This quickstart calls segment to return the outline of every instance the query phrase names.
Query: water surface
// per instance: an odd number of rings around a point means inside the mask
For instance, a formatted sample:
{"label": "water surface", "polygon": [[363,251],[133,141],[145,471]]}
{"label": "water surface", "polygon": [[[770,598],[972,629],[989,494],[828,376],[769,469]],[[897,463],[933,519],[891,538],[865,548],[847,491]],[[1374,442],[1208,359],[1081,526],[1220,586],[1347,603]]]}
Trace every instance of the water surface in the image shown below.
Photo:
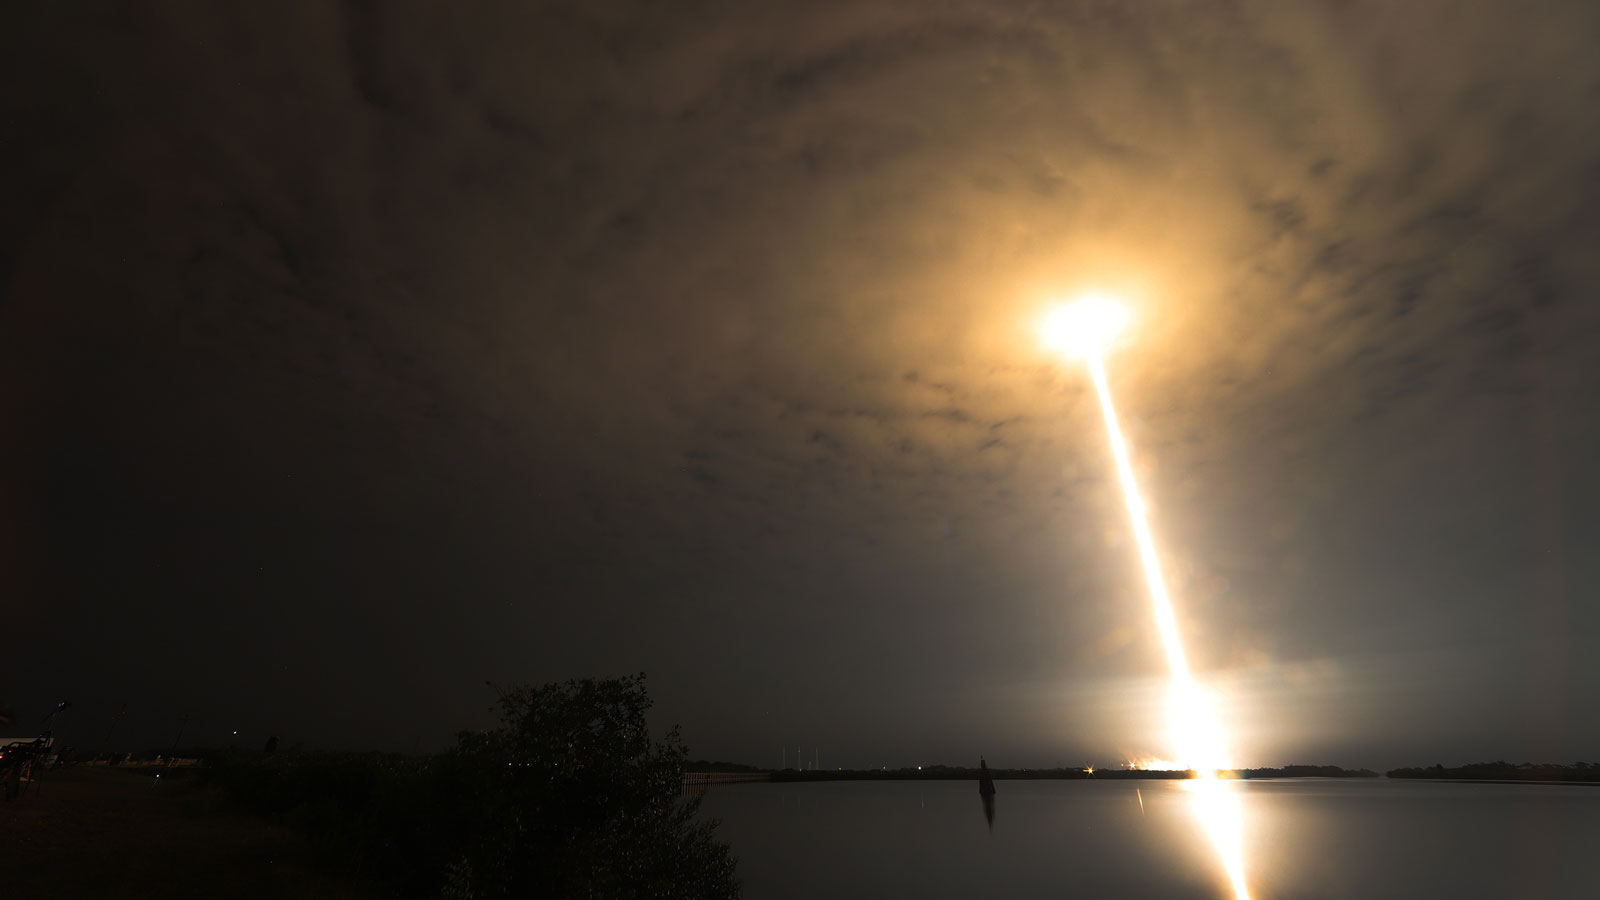
{"label": "water surface", "polygon": [[[721,820],[719,835],[733,846],[748,900],[839,897],[996,898],[1225,898],[1230,894],[1220,864],[1200,830],[1180,781],[1000,781],[991,831],[974,782],[908,781],[723,785],[705,794],[702,811]],[[1600,898],[1600,787],[1433,783],[1377,779],[1237,781],[1244,811],[1246,868],[1253,900],[1335,898]]]}

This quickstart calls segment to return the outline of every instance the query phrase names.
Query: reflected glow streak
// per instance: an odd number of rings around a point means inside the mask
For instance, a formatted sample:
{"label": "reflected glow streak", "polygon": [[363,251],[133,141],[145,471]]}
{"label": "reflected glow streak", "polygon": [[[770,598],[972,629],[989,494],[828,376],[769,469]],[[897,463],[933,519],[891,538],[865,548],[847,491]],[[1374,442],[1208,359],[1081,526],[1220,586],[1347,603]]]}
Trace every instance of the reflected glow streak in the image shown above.
{"label": "reflected glow streak", "polygon": [[1154,609],[1156,621],[1171,675],[1170,706],[1171,737],[1180,754],[1181,768],[1193,769],[1196,777],[1183,785],[1195,800],[1195,810],[1218,853],[1237,900],[1249,900],[1243,864],[1241,815],[1237,796],[1219,776],[1219,771],[1230,767],[1221,731],[1205,694],[1192,678],[1158,559],[1143,500],[1140,494],[1108,385],[1103,360],[1099,353],[1088,354],[1087,361],[1100,403]]}

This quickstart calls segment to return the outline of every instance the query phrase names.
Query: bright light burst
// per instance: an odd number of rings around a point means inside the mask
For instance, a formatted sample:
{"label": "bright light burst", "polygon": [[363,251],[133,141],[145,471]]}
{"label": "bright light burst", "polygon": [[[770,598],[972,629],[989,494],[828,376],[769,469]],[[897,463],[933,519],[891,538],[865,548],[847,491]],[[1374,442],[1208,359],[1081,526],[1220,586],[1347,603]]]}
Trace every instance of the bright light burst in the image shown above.
{"label": "bright light burst", "polygon": [[1042,335],[1046,346],[1074,358],[1093,360],[1102,357],[1131,323],[1131,315],[1127,307],[1103,295],[1090,294],[1068,305],[1055,308],[1048,313],[1042,325]]}
{"label": "bright light burst", "polygon": [[1237,900],[1250,900],[1244,876],[1241,815],[1237,795],[1220,779],[1220,772],[1231,767],[1222,731],[1205,694],[1191,675],[1149,524],[1106,377],[1104,357],[1131,319],[1126,309],[1108,298],[1092,296],[1052,312],[1043,326],[1046,345],[1086,360],[1098,396],[1171,676],[1169,711],[1172,744],[1180,753],[1180,762],[1158,761],[1167,767],[1194,770],[1195,778],[1184,785],[1195,801],[1194,810],[1218,853]]}
{"label": "bright light burst", "polygon": [[1125,766],[1130,770],[1155,771],[1181,771],[1187,769],[1182,763],[1172,760],[1146,756],[1141,756],[1129,760]]}

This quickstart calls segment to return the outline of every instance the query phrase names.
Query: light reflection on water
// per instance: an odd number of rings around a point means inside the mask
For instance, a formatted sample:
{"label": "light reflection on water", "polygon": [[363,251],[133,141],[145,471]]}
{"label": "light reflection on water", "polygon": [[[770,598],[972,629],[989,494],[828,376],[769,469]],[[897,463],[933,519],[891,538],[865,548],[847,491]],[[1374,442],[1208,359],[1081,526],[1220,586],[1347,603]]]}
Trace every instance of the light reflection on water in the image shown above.
{"label": "light reflection on water", "polygon": [[1227,875],[1235,900],[1250,900],[1245,874],[1242,842],[1244,833],[1240,799],[1233,781],[1219,778],[1215,772],[1200,773],[1198,778],[1178,782],[1189,795],[1194,814],[1211,841]]}
{"label": "light reflection on water", "polygon": [[[732,844],[749,900],[836,897],[1003,898],[1068,897],[1225,898],[1233,893],[1209,840],[1194,827],[1193,781],[999,781],[992,831],[972,782],[848,782],[717,786],[705,795],[703,812],[723,820],[718,835]],[[1259,900],[1330,898],[1600,898],[1600,867],[1591,862],[1600,843],[1600,788],[1569,786],[1461,785],[1362,779],[1330,780],[1237,781],[1219,785],[1249,809],[1241,824],[1252,896]]]}

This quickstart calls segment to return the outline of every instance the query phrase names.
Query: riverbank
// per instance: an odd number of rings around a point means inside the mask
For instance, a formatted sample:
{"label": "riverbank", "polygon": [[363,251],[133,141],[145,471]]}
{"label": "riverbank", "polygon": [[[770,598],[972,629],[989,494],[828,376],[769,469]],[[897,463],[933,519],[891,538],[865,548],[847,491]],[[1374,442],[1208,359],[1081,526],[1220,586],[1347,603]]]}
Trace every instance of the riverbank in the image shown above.
{"label": "riverbank", "polygon": [[348,900],[366,900],[377,895],[367,887],[323,870],[315,864],[305,837],[252,816],[223,808],[183,773],[164,772],[159,780],[155,770],[74,766],[49,771],[15,800],[0,804],[0,828],[7,862],[0,889],[7,898],[49,897],[53,900],[89,900],[110,897],[157,900],[186,900],[224,896],[237,900],[312,896]]}

